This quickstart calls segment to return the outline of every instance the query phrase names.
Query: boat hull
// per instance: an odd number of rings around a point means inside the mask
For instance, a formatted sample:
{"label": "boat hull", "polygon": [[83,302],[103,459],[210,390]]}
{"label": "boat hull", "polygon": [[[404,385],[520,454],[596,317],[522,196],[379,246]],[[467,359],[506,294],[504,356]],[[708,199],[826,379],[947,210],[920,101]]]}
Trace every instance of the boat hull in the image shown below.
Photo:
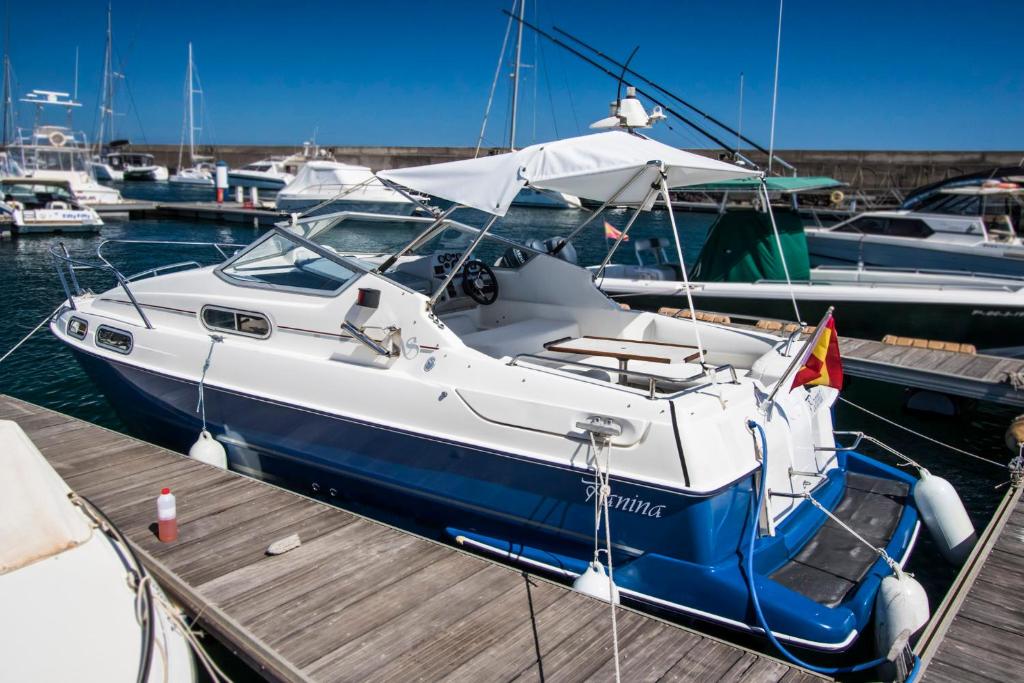
{"label": "boat hull", "polygon": [[[582,572],[592,555],[594,509],[592,476],[587,470],[489,449],[206,385],[204,391],[207,426],[225,446],[232,469],[281,483],[332,502],[365,504],[392,521],[425,533],[495,540],[520,550],[509,560],[571,576]],[[698,494],[620,478],[612,479],[611,522],[617,583],[632,600],[741,629],[756,631],[738,558],[751,519],[753,471],[718,491]],[[197,384],[70,347],[83,367],[104,392],[123,421],[141,437],[185,452],[203,426],[196,412]],[[779,636],[806,647],[836,651],[849,647],[870,618],[875,590],[886,570],[884,565],[874,567],[847,602],[827,609],[759,575],[760,597]],[[787,531],[759,543],[768,564],[783,548],[801,546],[823,519],[807,504],[783,523]],[[905,507],[887,549],[894,557],[904,557],[912,546],[917,522],[913,506]],[[836,506],[844,489],[846,455],[819,491],[823,505]],[[893,470],[892,478],[910,482],[906,476]]]}
{"label": "boat hull", "polygon": [[228,176],[229,187],[238,187],[264,189],[279,191],[287,184],[286,179],[260,175],[252,175],[229,171]]}

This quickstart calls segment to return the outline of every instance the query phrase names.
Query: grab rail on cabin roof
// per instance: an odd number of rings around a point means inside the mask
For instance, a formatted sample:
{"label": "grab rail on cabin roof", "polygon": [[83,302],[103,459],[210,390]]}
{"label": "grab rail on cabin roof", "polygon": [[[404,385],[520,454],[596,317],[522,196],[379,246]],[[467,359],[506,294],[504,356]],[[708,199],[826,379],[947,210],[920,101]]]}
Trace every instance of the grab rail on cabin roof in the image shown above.
{"label": "grab rail on cabin roof", "polygon": [[203,242],[186,242],[163,240],[115,240],[103,240],[97,247],[96,252],[99,263],[91,262],[71,257],[65,244],[61,242],[51,246],[48,251],[53,259],[55,268],[65,294],[68,303],[73,310],[78,309],[73,298],[85,292],[77,278],[76,270],[97,270],[110,273],[125,292],[129,300],[147,329],[153,329],[154,327],[131,290],[129,283],[147,276],[152,276],[171,269],[185,267],[201,267],[197,261],[186,261],[154,267],[127,277],[118,270],[102,253],[103,247],[109,243],[214,247],[225,261],[231,256],[224,249],[241,249],[248,245],[229,243]]}
{"label": "grab rail on cabin roof", "polygon": [[[524,359],[560,365],[567,365],[594,370],[598,370],[618,375],[625,375],[647,380],[648,384],[648,399],[657,399],[656,393],[659,382],[668,382],[677,384],[685,382],[692,382],[707,378],[713,378],[723,371],[730,371],[732,384],[739,384],[737,372],[734,366],[730,364],[712,367],[704,367],[700,374],[692,377],[679,378],[653,374],[634,370],[614,368],[553,357],[527,353],[521,353],[516,355],[508,362],[508,366],[519,366],[518,360]],[[663,398],[672,399],[690,389],[685,389]],[[570,376],[575,380],[580,377]]]}

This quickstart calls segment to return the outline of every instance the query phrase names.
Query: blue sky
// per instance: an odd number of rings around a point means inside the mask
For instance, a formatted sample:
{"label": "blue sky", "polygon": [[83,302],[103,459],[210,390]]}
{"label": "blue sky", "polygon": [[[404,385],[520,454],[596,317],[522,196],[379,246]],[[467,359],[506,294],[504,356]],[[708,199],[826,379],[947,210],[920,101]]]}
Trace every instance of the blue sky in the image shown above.
{"label": "blue sky", "polygon": [[[214,143],[299,144],[317,129],[320,143],[344,145],[475,145],[507,20],[502,12],[513,0],[330,2],[252,0],[248,2],[114,0],[115,51],[129,82],[119,95],[119,131],[135,141],[176,143],[180,137],[187,41],[192,40],[206,96],[207,118],[203,138]],[[1024,2],[976,0],[968,6],[923,1],[838,3],[788,0],[785,7],[776,143],[779,149],[1024,149],[1024,79],[1018,49]],[[744,132],[767,146],[777,10],[776,1],[733,0],[626,3],[601,0],[527,0],[527,16],[547,28],[558,24],[622,60],[639,43],[633,67],[731,124],[738,118],[738,74],[745,72]],[[92,134],[102,66],[106,3],[102,0],[49,0],[45,17],[33,3],[11,3],[11,54],[19,95],[33,88],[72,89],[76,44],[80,52],[79,96],[84,105],[75,125]],[[589,122],[605,116],[616,83],[541,38],[536,55],[533,34],[526,32],[523,61],[542,66],[524,70],[519,144],[585,132]],[[507,126],[507,66],[490,119],[487,143],[502,144]],[[707,144],[677,121],[654,136],[683,148]],[[30,110],[19,109],[20,123],[30,122]]]}

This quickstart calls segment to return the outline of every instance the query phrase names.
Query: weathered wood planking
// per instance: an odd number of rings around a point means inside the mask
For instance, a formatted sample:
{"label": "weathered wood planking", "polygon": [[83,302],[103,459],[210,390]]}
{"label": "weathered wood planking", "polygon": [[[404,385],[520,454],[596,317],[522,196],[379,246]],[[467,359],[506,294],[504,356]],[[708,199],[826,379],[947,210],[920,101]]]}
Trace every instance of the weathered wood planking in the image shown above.
{"label": "weathered wood planking", "polygon": [[[389,680],[611,680],[613,673],[609,606],[551,582],[395,529],[250,478],[212,468],[156,446],[0,394],[0,419],[17,420],[71,487],[103,508],[134,545],[152,573],[203,625],[270,680],[384,681]],[[622,607],[617,614],[624,681],[807,681],[821,678],[774,659]],[[177,495],[180,536],[175,544],[160,544],[154,533],[156,494],[166,485]],[[264,550],[273,541],[293,533],[301,535],[302,547],[281,556],[268,557]]]}
{"label": "weathered wood planking", "polygon": [[924,663],[923,680],[952,683],[1020,680],[1024,675],[1024,595],[1020,592],[1024,583],[1024,506],[1021,502],[1021,489],[1009,491],[981,536],[977,546],[919,641],[917,648]]}

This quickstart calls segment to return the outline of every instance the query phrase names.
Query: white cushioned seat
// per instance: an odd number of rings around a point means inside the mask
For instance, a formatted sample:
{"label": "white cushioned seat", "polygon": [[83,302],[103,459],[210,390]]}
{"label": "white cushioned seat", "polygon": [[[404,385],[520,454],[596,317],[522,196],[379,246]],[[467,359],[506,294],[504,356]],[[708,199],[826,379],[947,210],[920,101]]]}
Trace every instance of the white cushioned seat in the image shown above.
{"label": "white cushioned seat", "polygon": [[463,342],[468,346],[495,358],[510,357],[520,353],[541,353],[544,349],[544,344],[559,339],[579,337],[579,326],[574,321],[541,319],[531,319],[467,334],[460,335]]}

